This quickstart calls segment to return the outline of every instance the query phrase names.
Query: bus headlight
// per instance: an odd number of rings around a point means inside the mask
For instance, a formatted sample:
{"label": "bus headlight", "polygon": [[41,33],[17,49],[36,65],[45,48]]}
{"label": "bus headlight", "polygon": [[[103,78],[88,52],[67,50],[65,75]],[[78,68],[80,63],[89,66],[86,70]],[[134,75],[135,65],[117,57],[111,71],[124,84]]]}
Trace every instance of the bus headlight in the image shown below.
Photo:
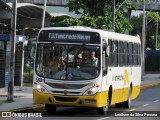
{"label": "bus headlight", "polygon": [[100,87],[99,86],[95,86],[87,90],[84,94],[85,95],[92,95],[96,94],[99,90]]}
{"label": "bus headlight", "polygon": [[38,91],[44,93],[48,93],[48,92],[42,85],[38,84],[37,83],[36,87]]}

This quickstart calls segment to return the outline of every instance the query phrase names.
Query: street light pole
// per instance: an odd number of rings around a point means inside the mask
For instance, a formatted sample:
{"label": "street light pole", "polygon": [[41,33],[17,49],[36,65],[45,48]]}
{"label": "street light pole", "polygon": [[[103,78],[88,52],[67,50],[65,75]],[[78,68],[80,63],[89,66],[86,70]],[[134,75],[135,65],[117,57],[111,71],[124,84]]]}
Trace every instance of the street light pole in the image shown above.
{"label": "street light pole", "polygon": [[41,25],[42,29],[44,27],[45,17],[46,6],[47,0],[44,0],[44,7],[42,20],[42,27]]}
{"label": "street light pole", "polygon": [[112,9],[112,30],[115,31],[115,0],[113,0]]}
{"label": "street light pole", "polygon": [[143,15],[142,28],[142,79],[143,81],[143,77],[145,73],[145,47],[146,43],[145,36],[145,24],[146,26],[145,21],[145,0],[143,0]]}
{"label": "street light pole", "polygon": [[158,33],[158,22],[159,18],[158,20],[159,15],[157,11],[157,20],[156,33],[156,51],[157,49],[157,45]]}
{"label": "street light pole", "polygon": [[16,8],[17,4],[17,0],[13,0],[12,5],[12,15],[11,24],[11,28],[10,43],[10,63],[9,68],[10,74],[8,86],[8,96],[7,100],[9,101],[13,101],[13,97],[14,85],[14,81],[15,65],[15,54],[16,38],[16,30],[17,14],[17,6]]}

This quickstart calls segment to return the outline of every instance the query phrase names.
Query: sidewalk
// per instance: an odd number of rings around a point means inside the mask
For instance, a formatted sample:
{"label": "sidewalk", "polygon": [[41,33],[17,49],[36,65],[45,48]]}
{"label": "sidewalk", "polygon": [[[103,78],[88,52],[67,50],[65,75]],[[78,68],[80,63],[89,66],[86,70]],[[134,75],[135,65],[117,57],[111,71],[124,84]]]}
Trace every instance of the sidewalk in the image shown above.
{"label": "sidewalk", "polygon": [[[7,92],[5,91],[0,90],[0,111],[9,111],[21,109],[31,108],[37,106],[43,106],[41,105],[34,105],[32,102],[32,87],[23,87],[21,91],[20,91],[18,87],[15,87],[14,92],[15,90],[14,95],[14,100],[13,102],[9,102],[5,101],[7,100]],[[160,85],[160,74],[146,74],[145,73],[144,78],[141,83],[142,89],[148,87],[154,86],[156,85]]]}
{"label": "sidewalk", "polygon": [[158,74],[146,73],[148,74],[144,74],[143,80],[141,82],[141,87],[142,89],[148,87],[154,86],[159,84],[160,86],[160,73]]}
{"label": "sidewalk", "polygon": [[32,107],[33,106],[32,101],[32,87],[23,87],[21,91],[20,91],[18,87],[15,87],[14,90],[14,101],[12,102],[5,101],[7,100],[7,91],[5,90],[3,90],[3,94],[1,90],[0,94],[0,111],[8,111],[16,109],[28,107]]}

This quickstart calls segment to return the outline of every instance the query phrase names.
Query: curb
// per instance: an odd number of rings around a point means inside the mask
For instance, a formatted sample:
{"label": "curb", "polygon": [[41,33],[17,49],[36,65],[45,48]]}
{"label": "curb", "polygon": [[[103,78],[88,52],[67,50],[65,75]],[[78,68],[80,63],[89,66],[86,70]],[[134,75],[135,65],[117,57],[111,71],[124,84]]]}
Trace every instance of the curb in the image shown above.
{"label": "curb", "polygon": [[[11,110],[11,112],[23,112],[28,111],[26,112],[31,111],[33,111],[31,112],[38,110],[45,110],[45,106],[35,106],[31,107],[28,107],[22,108]],[[141,85],[141,89],[149,88],[152,87],[160,85],[160,82],[155,82],[157,83],[147,84],[145,85]]]}
{"label": "curb", "polygon": [[16,109],[12,110],[12,112],[23,112],[28,111],[26,112],[31,111],[33,112],[34,111],[41,110],[45,110],[45,107],[43,106],[35,106],[31,107],[28,107]]}
{"label": "curb", "polygon": [[44,110],[45,107],[43,106],[34,106],[32,107],[27,107],[15,109],[8,111],[0,111],[0,115],[1,117],[1,113],[4,112],[16,112],[14,113],[19,112],[23,112],[28,111],[26,112],[31,111],[36,110],[34,111],[39,110]]}
{"label": "curb", "polygon": [[149,88],[152,87],[160,85],[160,82],[157,82],[155,83],[143,85],[141,85],[141,89]]}

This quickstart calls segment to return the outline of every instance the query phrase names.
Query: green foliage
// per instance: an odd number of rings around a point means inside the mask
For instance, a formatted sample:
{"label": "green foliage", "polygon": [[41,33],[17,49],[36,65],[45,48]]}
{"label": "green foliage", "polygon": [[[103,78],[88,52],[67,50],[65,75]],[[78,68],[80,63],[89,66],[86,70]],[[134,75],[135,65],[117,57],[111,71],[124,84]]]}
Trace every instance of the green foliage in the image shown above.
{"label": "green foliage", "polygon": [[[158,20],[158,25],[159,26],[160,26],[160,20],[160,15],[155,12],[147,12],[146,15],[146,48],[150,48],[155,49],[156,45],[156,34],[157,20]],[[141,14],[138,16],[134,16],[131,18],[131,22],[133,27],[133,31],[132,29],[131,34],[136,35],[134,34],[139,34],[141,37],[142,31],[142,23],[143,15]],[[157,44],[158,42],[158,47],[160,50],[160,37],[158,37],[157,42],[158,40]],[[159,28],[158,30],[158,34],[160,30],[160,27]],[[157,19],[157,16],[158,14],[158,18],[159,19]]]}
{"label": "green foliage", "polygon": [[56,27],[57,25],[57,27],[60,26],[66,26],[63,24],[63,20],[71,18],[72,17],[66,16],[59,16],[55,17],[52,17],[51,22],[54,24],[52,25]]}
{"label": "green foliage", "polygon": [[24,72],[23,75],[23,79],[24,83],[33,83],[33,69],[32,71]]}
{"label": "green foliage", "polygon": [[138,16],[132,16],[131,19],[131,23],[133,27],[133,30],[129,33],[133,35],[137,35],[137,34],[141,36],[142,34],[142,21],[143,17],[142,14]]}
{"label": "green foliage", "polygon": [[[69,0],[71,1],[67,4],[70,12],[74,12],[77,14],[81,15],[81,18],[68,18],[64,19],[59,22],[56,22],[52,25],[55,26],[86,26],[98,29],[112,29],[112,8],[113,0],[100,0],[102,1],[96,0]],[[125,15],[126,14],[125,12],[127,7],[133,7],[130,0],[127,0],[120,8],[118,7],[125,1],[123,0],[116,0],[116,9],[118,8],[120,9],[118,9],[115,14],[115,31],[117,32],[124,33],[125,29],[132,30],[132,27],[130,23]],[[54,22],[53,20],[52,22]]]}

